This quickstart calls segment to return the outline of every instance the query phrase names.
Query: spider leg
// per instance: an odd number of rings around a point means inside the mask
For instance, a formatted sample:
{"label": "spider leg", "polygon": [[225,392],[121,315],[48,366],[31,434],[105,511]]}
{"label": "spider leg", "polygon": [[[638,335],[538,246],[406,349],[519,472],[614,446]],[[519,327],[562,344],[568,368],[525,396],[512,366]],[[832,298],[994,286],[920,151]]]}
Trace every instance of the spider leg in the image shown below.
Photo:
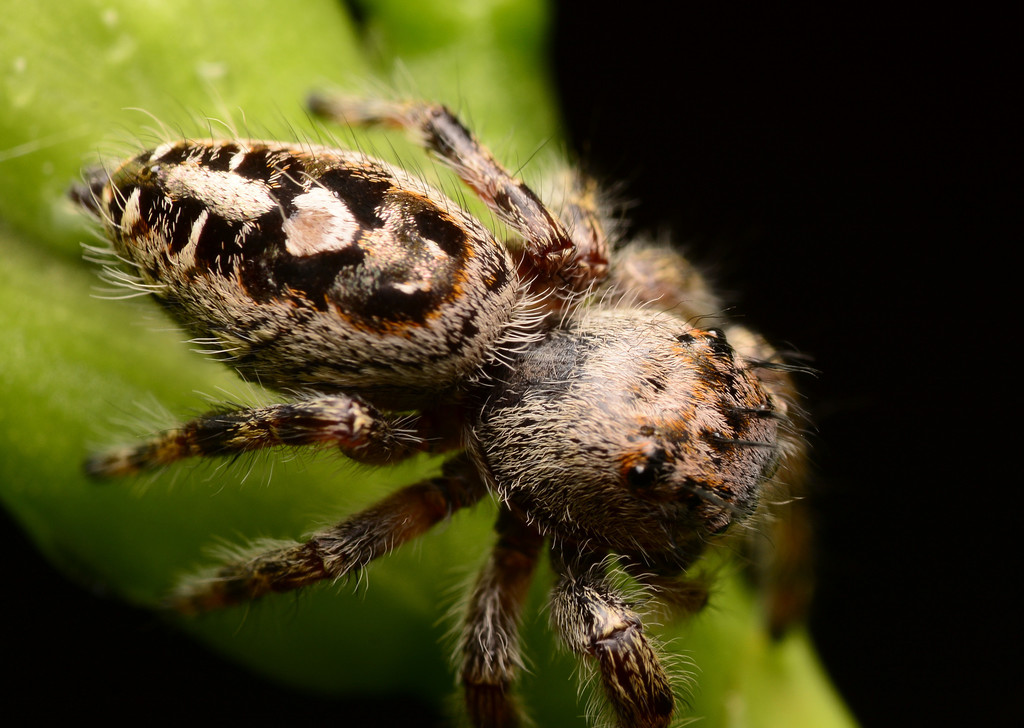
{"label": "spider leg", "polygon": [[691,576],[686,572],[687,564],[669,563],[653,563],[648,559],[639,559],[633,556],[622,555],[619,562],[631,576],[648,587],[657,598],[672,608],[675,612],[688,616],[698,613],[707,605],[713,580],[709,574]]}
{"label": "spider leg", "polygon": [[546,187],[549,197],[548,208],[558,211],[559,218],[571,236],[576,252],[576,264],[566,272],[577,279],[568,283],[572,290],[584,290],[588,285],[602,281],[607,278],[609,265],[609,237],[607,231],[610,221],[605,214],[605,207],[602,202],[600,188],[594,180],[572,169],[565,168],[550,176]]}
{"label": "spider leg", "polygon": [[251,601],[268,594],[295,590],[325,579],[337,579],[356,572],[378,557],[419,536],[455,511],[473,505],[487,492],[474,467],[466,457],[456,457],[445,464],[441,476],[425,480],[402,488],[362,511],[329,528],[317,533],[304,543],[296,543],[255,553],[220,567],[212,577],[191,579],[182,583],[170,601],[170,606],[181,612],[189,614]]}
{"label": "spider leg", "polygon": [[569,555],[552,548],[552,565],[558,575],[552,601],[552,619],[563,639],[573,652],[596,660],[604,691],[614,710],[619,728],[662,728],[668,725],[673,711],[674,699],[667,676],[655,651],[643,633],[643,625],[639,616],[611,584],[600,560],[593,555]]}
{"label": "spider leg", "polygon": [[413,432],[401,429],[398,418],[389,418],[372,406],[355,397],[341,395],[320,397],[256,408],[212,412],[132,446],[114,449],[95,455],[86,462],[85,469],[93,477],[114,477],[128,475],[190,457],[238,454],[259,449],[283,445],[334,444],[348,457],[364,463],[379,464],[395,461],[426,449],[424,442]]}
{"label": "spider leg", "polygon": [[518,634],[520,615],[539,556],[543,536],[504,507],[500,511],[496,528],[499,537],[486,564],[480,573],[470,597],[459,649],[462,661],[460,672],[468,714],[474,728],[511,728],[520,724],[520,711],[511,694],[511,685],[523,667]]}
{"label": "spider leg", "polygon": [[665,311],[670,311],[681,318],[705,326],[722,326],[725,322],[723,304],[699,270],[677,249],[669,245],[638,241],[618,249],[614,253],[609,282],[611,291],[622,299],[628,296],[630,303],[646,303]]}
{"label": "spider leg", "polygon": [[[574,183],[573,197],[581,203],[559,219],[526,184],[511,175],[473,135],[452,112],[442,105],[423,103],[315,95],[309,99],[310,109],[317,114],[349,125],[380,125],[401,128],[458,175],[502,221],[521,236],[525,243],[525,264],[527,277],[538,277],[542,282],[555,280],[576,290],[584,290],[591,284],[604,278],[607,272],[607,246],[597,224],[597,216],[588,214],[588,186]],[[572,233],[565,223],[585,222],[574,226]]]}

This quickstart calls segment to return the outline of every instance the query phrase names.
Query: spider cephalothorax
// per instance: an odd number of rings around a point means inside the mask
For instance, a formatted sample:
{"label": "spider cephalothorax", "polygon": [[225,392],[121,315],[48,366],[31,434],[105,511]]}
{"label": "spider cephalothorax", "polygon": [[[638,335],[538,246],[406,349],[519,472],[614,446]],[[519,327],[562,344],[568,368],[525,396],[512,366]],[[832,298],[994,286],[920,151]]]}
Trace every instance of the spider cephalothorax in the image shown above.
{"label": "spider cephalothorax", "polygon": [[[303,543],[272,549],[221,568],[215,578],[184,583],[173,601],[183,612],[211,609],[349,574],[490,492],[499,498],[498,539],[469,599],[461,646],[466,707],[474,726],[513,726],[521,718],[511,691],[522,664],[518,644],[518,618],[535,565],[546,546],[557,577],[552,600],[554,625],[571,650],[594,660],[620,726],[667,726],[675,708],[670,683],[632,605],[607,576],[609,558],[668,598],[687,591],[686,571],[716,537],[754,512],[766,482],[798,449],[787,422],[788,377],[777,368],[775,353],[755,335],[720,318],[717,301],[687,261],[668,247],[633,243],[610,247],[591,183],[572,175],[557,208],[551,208],[500,166],[446,108],[426,104],[315,98],[314,110],[352,124],[386,124],[406,129],[463,180],[521,240],[508,247],[443,195],[403,171],[359,153],[315,146],[238,140],[170,142],[124,162],[111,172],[96,172],[73,196],[102,222],[121,267],[113,276],[152,293],[182,327],[248,379],[293,395],[281,404],[211,413],[137,445],[98,454],[86,466],[96,476],[124,475],[189,457],[232,454],[278,445],[332,444],[361,463],[389,463],[430,448],[455,450],[438,477],[415,483]],[[695,325],[715,317],[721,329]]]}

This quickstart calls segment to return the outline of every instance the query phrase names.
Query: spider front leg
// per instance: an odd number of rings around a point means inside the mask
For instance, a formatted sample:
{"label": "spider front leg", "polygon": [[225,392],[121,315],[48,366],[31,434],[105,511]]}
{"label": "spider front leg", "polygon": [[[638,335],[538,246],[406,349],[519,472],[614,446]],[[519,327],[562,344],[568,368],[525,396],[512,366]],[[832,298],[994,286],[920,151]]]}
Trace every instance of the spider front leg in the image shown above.
{"label": "spider front leg", "polygon": [[575,178],[565,197],[569,203],[559,219],[527,185],[510,174],[472,134],[451,111],[442,105],[334,96],[313,95],[308,102],[313,113],[350,125],[384,125],[403,129],[458,175],[502,221],[519,234],[525,242],[524,273],[545,283],[556,281],[562,286],[581,292],[607,275],[608,254],[607,243],[596,213],[592,186]]}
{"label": "spider front leg", "polygon": [[604,692],[616,714],[617,724],[621,728],[663,728],[669,724],[675,701],[667,676],[655,651],[644,635],[640,617],[610,583],[601,559],[593,554],[568,554],[552,547],[552,565],[559,576],[552,597],[552,619],[564,641],[576,653],[596,660]]}
{"label": "spider front leg", "polygon": [[686,571],[686,565],[672,562],[653,563],[649,560],[620,556],[620,563],[629,575],[648,588],[654,597],[680,615],[689,616],[698,613],[706,606],[709,600],[712,581],[711,575],[705,574],[691,577]]}
{"label": "spider front leg", "polygon": [[116,477],[128,475],[191,457],[230,455],[281,445],[296,446],[332,443],[350,458],[368,464],[381,464],[398,460],[425,449],[425,444],[413,431],[403,430],[396,418],[390,418],[356,397],[330,396],[255,408],[212,412],[133,446],[115,449],[93,456],[85,465],[86,472],[95,477]]}
{"label": "spider front leg", "polygon": [[647,242],[635,242],[617,249],[614,254],[609,289],[618,298],[628,298],[628,302],[650,304],[661,310],[668,311],[683,319],[702,326],[722,326],[725,322],[723,304],[698,269],[678,250],[666,244],[655,244]]}
{"label": "spider front leg", "polygon": [[404,487],[373,505],[330,528],[317,533],[307,541],[262,551],[223,566],[212,577],[196,578],[183,582],[171,599],[170,606],[187,614],[248,602],[268,594],[295,590],[325,579],[337,579],[353,573],[406,542],[421,535],[455,511],[475,504],[487,491],[474,466],[464,457],[458,457],[445,463],[442,475]]}
{"label": "spider front leg", "polygon": [[520,724],[520,712],[511,694],[511,687],[523,666],[519,645],[519,619],[544,539],[540,533],[522,521],[506,508],[502,506],[496,526],[499,538],[472,591],[460,643],[462,663],[460,672],[468,715],[474,728],[512,728]]}

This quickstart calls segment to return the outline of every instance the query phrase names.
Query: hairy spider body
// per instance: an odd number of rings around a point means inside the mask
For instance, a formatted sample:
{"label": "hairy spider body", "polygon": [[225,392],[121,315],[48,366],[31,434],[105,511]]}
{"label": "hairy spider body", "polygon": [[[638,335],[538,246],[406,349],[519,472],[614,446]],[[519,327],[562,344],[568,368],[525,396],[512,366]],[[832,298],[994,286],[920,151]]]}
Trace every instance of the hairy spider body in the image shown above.
{"label": "hairy spider body", "polygon": [[247,379],[296,395],[291,402],[211,413],[139,444],[98,454],[86,466],[96,476],[125,475],[187,457],[230,454],[279,445],[331,444],[360,462],[386,463],[426,450],[458,450],[437,477],[412,484],[304,542],[262,552],[183,585],[173,603],[187,613],[229,605],[351,573],[491,492],[499,499],[498,540],[470,595],[460,649],[466,707],[474,727],[515,725],[522,719],[512,688],[522,664],[518,641],[519,616],[534,569],[546,546],[557,577],[551,621],[571,650],[593,659],[620,726],[667,726],[675,705],[669,681],[633,604],[607,576],[612,556],[637,581],[678,604],[700,604],[684,574],[717,535],[754,512],[767,479],[798,449],[787,425],[788,377],[771,366],[777,355],[742,327],[698,328],[693,321],[717,315],[718,303],[685,258],[665,247],[632,244],[611,250],[591,183],[570,175],[560,205],[550,209],[527,187],[507,173],[446,108],[422,104],[330,98],[313,101],[314,110],[349,123],[393,125],[406,130],[453,170],[522,241],[507,247],[449,199],[399,169],[354,152],[273,142],[180,141],[140,154],[109,173],[97,172],[73,196],[102,222],[132,286],[151,292],[183,328]]}
{"label": "hairy spider body", "polygon": [[[494,386],[474,428],[473,447],[491,486],[504,501],[560,537],[646,557],[667,557],[685,566],[699,553],[708,537],[723,530],[735,519],[753,513],[761,483],[773,467],[778,422],[770,416],[771,402],[747,369],[736,367],[733,353],[720,330],[700,331],[674,317],[641,308],[619,307],[610,309],[583,309],[515,358],[512,370]],[[765,443],[763,447],[738,447],[737,441]]]}
{"label": "hairy spider body", "polygon": [[415,406],[412,395],[425,400],[455,385],[477,370],[513,317],[518,290],[511,256],[478,222],[418,180],[397,169],[354,152],[272,143],[241,144],[234,141],[181,141],[146,152],[121,165],[100,194],[100,203],[119,253],[129,259],[163,305],[189,333],[219,349],[243,377],[274,387],[308,387],[348,391],[372,401],[394,399],[399,406]]}

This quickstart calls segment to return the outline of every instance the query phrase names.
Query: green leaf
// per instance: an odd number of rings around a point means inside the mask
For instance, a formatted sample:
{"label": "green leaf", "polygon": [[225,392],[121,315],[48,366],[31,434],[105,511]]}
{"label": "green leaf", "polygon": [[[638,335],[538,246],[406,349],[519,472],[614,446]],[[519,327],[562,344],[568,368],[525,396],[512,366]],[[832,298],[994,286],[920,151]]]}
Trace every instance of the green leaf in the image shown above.
{"label": "green leaf", "polygon": [[[205,396],[242,401],[265,398],[225,369],[192,353],[148,300],[114,301],[97,297],[98,278],[79,250],[95,234],[64,196],[84,165],[121,157],[170,136],[242,136],[321,140],[325,132],[310,121],[301,104],[311,89],[336,87],[364,93],[393,86],[401,93],[445,102],[465,117],[508,165],[516,168],[560,133],[543,57],[548,12],[539,0],[436,3],[364,2],[365,26],[357,29],[338,2],[310,0],[298,12],[286,4],[260,0],[240,5],[228,1],[90,0],[46,4],[2,0],[0,38],[0,329],[0,498],[42,551],[72,578],[154,608],[181,572],[211,562],[204,552],[219,541],[240,542],[260,537],[297,538],[437,469],[438,461],[424,458],[394,468],[371,470],[326,455],[267,454],[234,464],[186,463],[145,479],[99,485],[84,478],[80,465],[92,449],[138,436],[207,408]],[[314,588],[301,595],[269,598],[256,606],[180,621],[181,628],[241,663],[284,682],[333,693],[408,691],[441,703],[453,685],[444,634],[454,623],[446,616],[492,540],[493,506],[485,503],[367,569],[365,585]],[[776,646],[765,638],[751,593],[727,579],[713,610],[664,632],[676,648],[689,652],[701,670],[692,713],[706,717],[705,725],[848,725],[845,714],[825,682],[801,632]],[[543,607],[550,581],[542,572],[533,590],[523,637],[534,668],[523,680],[525,700],[540,725],[580,725],[572,660],[556,650]],[[391,155],[391,140],[372,136],[354,142]],[[434,169],[407,146],[394,147],[415,168]],[[345,130],[334,131],[343,144],[352,141]]]}

